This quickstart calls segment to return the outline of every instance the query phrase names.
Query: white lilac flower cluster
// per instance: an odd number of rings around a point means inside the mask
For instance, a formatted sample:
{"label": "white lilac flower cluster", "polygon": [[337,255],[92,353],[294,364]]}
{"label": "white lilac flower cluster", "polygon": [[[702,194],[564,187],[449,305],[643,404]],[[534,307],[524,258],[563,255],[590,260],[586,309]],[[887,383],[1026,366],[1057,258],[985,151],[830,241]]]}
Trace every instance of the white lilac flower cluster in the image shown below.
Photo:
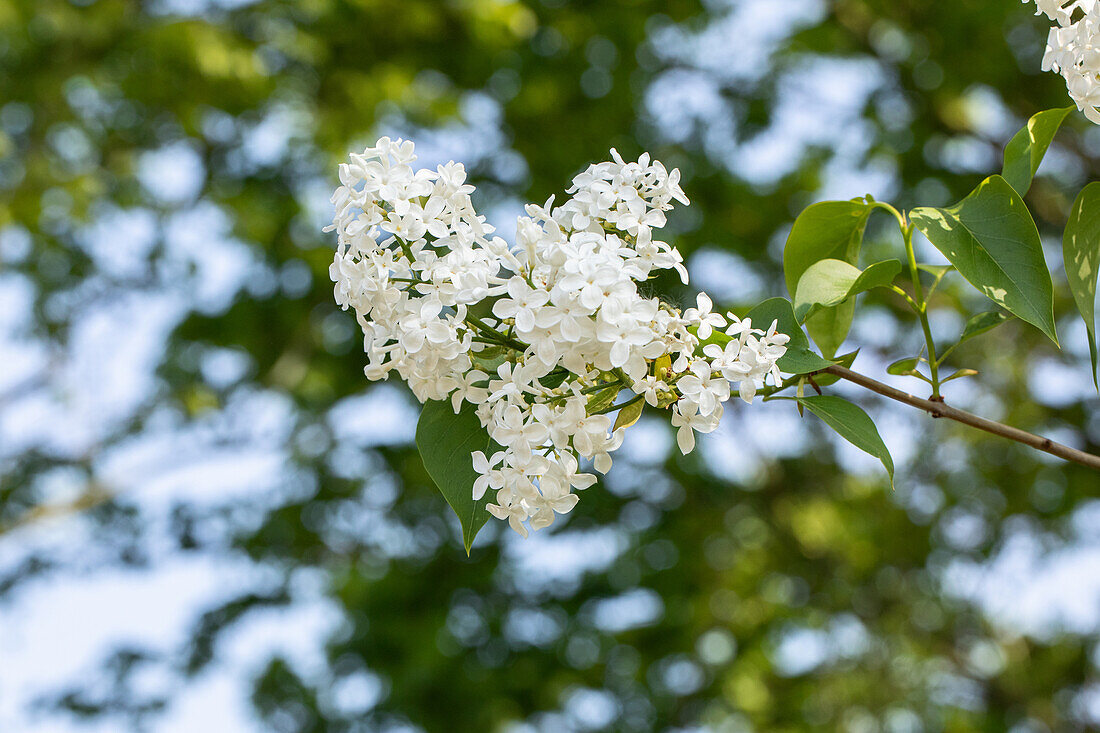
{"label": "white lilac flower cluster", "polygon": [[[626,162],[612,149],[613,161],[595,164],[575,178],[563,205],[528,205],[518,224],[516,247],[510,248],[472,207],[464,166],[451,162],[434,170],[414,170],[414,143],[384,138],[340,167],[341,185],[333,196],[338,248],[330,271],[338,304],[354,310],[365,337],[366,376],[377,381],[396,371],[420,401],[450,399],[456,414],[467,401],[500,449],[489,457],[478,451],[470,457],[479,476],[472,489],[474,500],[495,491],[488,510],[521,534],[546,526],[577,503],[576,491],[595,483],[595,476],[580,469],[584,458],[603,474],[611,467],[610,453],[622,443],[624,427],[613,428],[610,414],[625,406],[669,409],[684,454],[695,446],[694,432],[708,433],[717,427],[733,381],[748,402],[768,375],[778,381],[777,363],[789,338],[771,326],[764,332],[746,320],[713,312],[710,298],[700,293],[696,307],[683,311],[639,292],[639,285],[661,270],[676,270],[686,285],[688,278],[678,250],[654,238],[674,200],[689,203],[678,185],[679,173],[644,155],[636,162]],[[628,390],[633,397],[616,402]]]}
{"label": "white lilac flower cluster", "polygon": [[1100,124],[1100,46],[1100,2],[1096,0],[1035,0],[1038,7],[1037,14],[1042,13],[1058,24],[1051,29],[1042,65],[1044,71],[1052,70],[1061,73],[1066,80],[1070,97],[1090,121]]}

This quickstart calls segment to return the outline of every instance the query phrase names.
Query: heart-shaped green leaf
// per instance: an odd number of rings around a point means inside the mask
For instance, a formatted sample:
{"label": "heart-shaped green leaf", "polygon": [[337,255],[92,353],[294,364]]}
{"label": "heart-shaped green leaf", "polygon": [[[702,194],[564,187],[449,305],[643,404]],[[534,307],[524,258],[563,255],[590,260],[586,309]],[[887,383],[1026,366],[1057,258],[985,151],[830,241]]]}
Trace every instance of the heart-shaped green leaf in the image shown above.
{"label": "heart-shaped green leaf", "polygon": [[880,460],[887,472],[893,487],[894,465],[890,454],[870,416],[858,406],[840,397],[829,395],[819,395],[797,398],[798,402],[816,415],[843,438],[858,448]]}
{"label": "heart-shaped green leaf", "polygon": [[954,207],[946,208],[921,207],[910,212],[911,221],[973,286],[996,303],[1041,330],[1057,344],[1057,339],[1053,310],[1053,284],[1047,269],[1037,228],[1021,197],[1002,176],[992,176],[984,181],[965,199]]}
{"label": "heart-shaped green leaf", "polygon": [[798,283],[794,306],[795,315],[802,323],[820,309],[837,305],[858,294],[877,287],[888,287],[901,270],[901,263],[896,260],[887,260],[873,264],[863,271],[842,260],[824,259],[813,264],[805,272]]}
{"label": "heart-shaped green leaf", "polygon": [[1097,345],[1095,325],[1095,306],[1098,270],[1100,266],[1100,183],[1092,182],[1082,190],[1075,201],[1064,233],[1063,244],[1063,256],[1068,283],[1076,305],[1086,324],[1095,386],[1100,390],[1100,385],[1097,381]]}
{"label": "heart-shaped green leaf", "polygon": [[1016,133],[1005,148],[1002,177],[1023,197],[1029,189],[1035,174],[1053,139],[1065,118],[1076,107],[1060,108],[1042,111],[1030,118],[1026,126]]}
{"label": "heart-shaped green leaf", "polygon": [[[802,212],[794,223],[784,249],[784,272],[788,291],[794,297],[801,277],[814,263],[824,259],[837,259],[854,265],[857,261],[868,217],[874,209],[874,205],[861,201],[830,201],[813,204]],[[807,321],[807,330],[826,356],[831,357],[847,336],[854,314],[854,303],[848,302],[834,307],[821,310]]]}
{"label": "heart-shaped green leaf", "polygon": [[473,500],[473,485],[479,474],[473,469],[471,453],[481,450],[487,458],[502,448],[489,437],[477,417],[475,406],[463,401],[459,414],[455,414],[449,400],[427,402],[423,406],[416,430],[416,443],[426,470],[460,521],[464,546],[468,555],[475,537],[490,516],[485,507],[488,498]]}

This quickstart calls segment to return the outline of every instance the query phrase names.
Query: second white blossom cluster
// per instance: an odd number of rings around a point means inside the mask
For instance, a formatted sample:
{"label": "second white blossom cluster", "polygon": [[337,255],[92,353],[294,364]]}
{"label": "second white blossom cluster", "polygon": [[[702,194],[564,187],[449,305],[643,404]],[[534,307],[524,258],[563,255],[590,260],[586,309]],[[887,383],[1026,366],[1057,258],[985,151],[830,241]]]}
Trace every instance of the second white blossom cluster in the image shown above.
{"label": "second white blossom cluster", "polygon": [[[364,333],[369,379],[386,379],[392,371],[405,380],[420,401],[449,399],[456,413],[468,402],[500,451],[470,456],[478,477],[472,489],[474,500],[494,492],[487,509],[522,535],[547,525],[577,504],[577,493],[597,480],[581,468],[586,459],[601,474],[611,467],[610,457],[643,403],[669,411],[683,453],[694,448],[696,434],[716,429],[733,384],[748,403],[768,376],[779,381],[778,361],[789,338],[767,323],[764,330],[731,314],[713,313],[710,298],[700,293],[695,307],[683,311],[638,289],[660,270],[676,270],[686,285],[688,277],[678,250],[654,237],[674,200],[687,204],[677,172],[646,156],[629,163],[612,150],[613,160],[593,165],[575,178],[562,206],[529,204],[518,222],[516,247],[509,247],[473,208],[463,166],[452,162],[432,170],[416,170],[413,143],[385,138],[340,167],[341,185],[333,196],[338,247],[331,270],[338,304],[354,310]],[[635,416],[614,427],[610,413]]]}
{"label": "second white blossom cluster", "polygon": [[1093,0],[1035,0],[1039,11],[1058,24],[1050,30],[1042,67],[1044,71],[1056,71],[1065,78],[1070,97],[1090,121],[1100,124],[1100,2]]}

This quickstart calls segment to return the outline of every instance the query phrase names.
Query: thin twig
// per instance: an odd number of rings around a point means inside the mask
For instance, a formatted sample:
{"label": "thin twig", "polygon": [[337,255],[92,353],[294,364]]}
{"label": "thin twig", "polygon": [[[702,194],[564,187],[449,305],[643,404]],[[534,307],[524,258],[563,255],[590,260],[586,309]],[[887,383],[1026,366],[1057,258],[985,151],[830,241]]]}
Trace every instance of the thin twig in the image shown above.
{"label": "thin twig", "polygon": [[1066,460],[1100,470],[1100,456],[1084,452],[1017,428],[1002,424],[947,405],[943,402],[920,398],[838,365],[831,365],[822,371],[846,380],[886,397],[923,410],[936,417],[947,418],[1008,439],[1024,444]]}
{"label": "thin twig", "polygon": [[115,492],[94,484],[88,487],[84,492],[72,500],[36,506],[26,511],[17,519],[9,524],[0,525],[0,541],[7,535],[32,525],[52,519],[80,514],[116,499],[119,495]]}
{"label": "thin twig", "polygon": [[609,413],[632,405],[643,399],[645,395],[638,395],[622,403],[610,405],[602,409],[597,410],[591,413],[591,415],[600,415]]}

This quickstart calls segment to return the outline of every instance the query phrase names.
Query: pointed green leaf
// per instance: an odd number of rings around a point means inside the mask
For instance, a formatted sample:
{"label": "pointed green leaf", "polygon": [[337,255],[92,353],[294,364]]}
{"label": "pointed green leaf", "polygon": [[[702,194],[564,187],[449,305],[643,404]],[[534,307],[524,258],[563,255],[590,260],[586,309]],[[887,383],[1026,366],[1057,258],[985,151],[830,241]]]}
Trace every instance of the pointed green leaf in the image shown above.
{"label": "pointed green leaf", "polygon": [[834,355],[846,339],[854,319],[855,301],[847,301],[836,306],[820,310],[807,319],[805,326],[807,331],[823,354]]}
{"label": "pointed green leaf", "polygon": [[783,298],[772,298],[764,301],[749,311],[745,317],[751,319],[753,327],[767,330],[773,322],[777,322],[777,330],[790,336],[786,353],[776,362],[782,372],[790,374],[805,374],[823,369],[832,363],[810,350],[809,341],[796,319],[790,302]]}
{"label": "pointed green leaf", "polygon": [[1063,237],[1063,258],[1070,289],[1078,309],[1086,325],[1094,379],[1094,384],[1100,390],[1100,384],[1097,380],[1097,345],[1095,325],[1095,305],[1098,269],[1100,265],[1100,183],[1092,182],[1082,190],[1075,201]]}
{"label": "pointed green leaf", "polygon": [[793,294],[802,275],[811,265],[823,259],[838,259],[851,263],[856,262],[868,216],[874,207],[863,202],[849,201],[827,201],[811,205],[801,213],[794,223],[784,249],[784,273],[788,290]]}
{"label": "pointed green leaf", "polygon": [[587,415],[601,414],[613,405],[616,398],[621,390],[620,386],[616,385],[589,396],[586,408]]}
{"label": "pointed green leaf", "polygon": [[1030,118],[1026,126],[1016,133],[1005,148],[1002,177],[1022,196],[1028,192],[1034,176],[1053,139],[1065,118],[1076,107],[1060,108],[1042,111]]}
{"label": "pointed green leaf", "polygon": [[1002,311],[987,311],[976,315],[970,318],[965,325],[962,334],[957,342],[940,353],[936,364],[942,363],[950,353],[963,343],[977,336],[987,332],[1011,319],[1012,316]]}
{"label": "pointed green leaf", "polygon": [[766,330],[775,322],[778,332],[789,335],[788,352],[792,347],[799,348],[809,348],[809,341],[795,319],[790,301],[780,297],[773,297],[762,302],[751,309],[743,318],[751,320],[753,327]]}
{"label": "pointed green leaf", "polygon": [[959,343],[962,343],[993,329],[996,328],[1013,317],[1001,310],[987,310],[986,313],[980,313],[976,316],[971,317],[963,328],[963,335],[959,336]]}
{"label": "pointed green leaf", "polygon": [[925,301],[927,302],[938,287],[946,274],[955,270],[954,265],[934,265],[920,263],[916,264],[918,269],[933,275],[933,282],[925,295]]}
{"label": "pointed green leaf", "polygon": [[[784,249],[784,272],[788,291],[794,297],[800,279],[808,268],[822,259],[837,259],[854,265],[857,261],[867,220],[874,207],[863,201],[828,201],[812,205],[803,211],[795,221]],[[831,357],[847,336],[854,314],[854,304],[849,302],[817,312],[806,322],[807,330],[826,356]]]}
{"label": "pointed green leaf", "polygon": [[426,469],[439,490],[460,520],[464,545],[468,555],[475,536],[490,516],[485,507],[488,498],[473,501],[473,485],[478,476],[473,468],[471,454],[480,450],[488,457],[502,449],[489,436],[477,417],[475,406],[463,401],[459,414],[453,413],[450,400],[426,402],[423,406],[416,430],[416,443]]}
{"label": "pointed green leaf", "polygon": [[982,334],[1008,321],[1012,317],[1002,311],[988,311],[976,315],[970,318],[965,325],[961,335],[959,343],[963,342],[978,335]]}
{"label": "pointed green leaf", "polygon": [[979,185],[968,197],[954,207],[942,208],[921,207],[910,212],[911,221],[974,287],[999,305],[1041,330],[1057,344],[1057,339],[1053,310],[1053,284],[1046,266],[1036,225],[1018,193],[1001,176],[992,176]]}
{"label": "pointed green leaf", "polygon": [[620,428],[628,428],[637,422],[641,417],[645,404],[644,400],[638,399],[623,406],[619,411],[613,426],[613,430],[617,430]]}
{"label": "pointed green leaf", "polygon": [[916,371],[921,359],[918,357],[911,357],[896,361],[889,365],[886,370],[888,374],[899,376],[907,376],[911,375]]}
{"label": "pointed green leaf", "polygon": [[916,267],[920,270],[931,274],[938,280],[942,279],[946,274],[955,269],[953,265],[935,265],[924,263],[918,263]]}
{"label": "pointed green leaf", "polygon": [[865,452],[880,460],[887,472],[893,487],[894,465],[890,454],[870,416],[856,405],[842,398],[831,395],[801,397],[797,401],[815,414],[843,438]]}
{"label": "pointed green leaf", "polygon": [[837,305],[858,294],[876,287],[888,287],[901,270],[901,263],[896,260],[887,260],[873,264],[863,271],[844,261],[824,258],[807,269],[798,283],[794,306],[796,318],[803,322],[820,309]]}
{"label": "pointed green leaf", "polygon": [[967,368],[963,368],[958,370],[949,376],[941,380],[941,384],[945,383],[952,380],[967,377],[974,376],[980,373],[976,370]]}
{"label": "pointed green leaf", "polygon": [[792,351],[790,350],[777,362],[781,371],[788,374],[809,374],[826,368],[833,363],[808,349]]}

